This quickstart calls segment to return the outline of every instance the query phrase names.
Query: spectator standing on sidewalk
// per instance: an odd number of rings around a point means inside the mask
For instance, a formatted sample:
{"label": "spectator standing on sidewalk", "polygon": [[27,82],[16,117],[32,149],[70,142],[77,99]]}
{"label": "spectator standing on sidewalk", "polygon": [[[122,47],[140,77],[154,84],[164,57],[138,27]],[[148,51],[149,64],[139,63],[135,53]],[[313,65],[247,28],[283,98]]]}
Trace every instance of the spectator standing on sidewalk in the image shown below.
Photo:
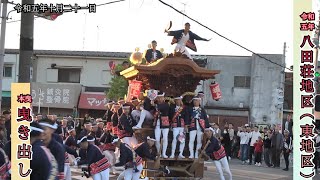
{"label": "spectator standing on sidewalk", "polygon": [[254,142],[255,144],[260,136],[261,138],[261,134],[260,134],[258,126],[255,126],[254,129],[254,131],[250,133],[251,143],[250,141],[249,158],[249,165],[253,164],[252,163],[252,156],[254,155],[254,151],[255,147],[254,146]]}
{"label": "spectator standing on sidewalk", "polygon": [[250,146],[252,137],[251,132],[253,131],[249,125],[250,124],[245,124],[246,130],[249,136],[249,140],[247,146],[248,144],[248,146],[247,150],[248,148],[247,152],[246,156],[247,154],[247,160],[246,161],[249,165],[249,158],[251,151],[250,150]]}
{"label": "spectator standing on sidewalk", "polygon": [[229,123],[228,126],[228,131],[230,139],[230,155],[229,159],[231,159],[232,155],[233,157],[235,146],[235,141],[236,137],[235,136],[235,132],[233,128],[233,124],[231,123]]}
{"label": "spectator standing on sidewalk", "polygon": [[3,113],[4,116],[6,121],[5,124],[6,131],[7,133],[7,138],[6,138],[9,142],[11,139],[11,111],[7,110],[6,109]]}
{"label": "spectator standing on sidewalk", "polygon": [[264,144],[261,137],[259,136],[257,141],[254,143],[255,161],[255,165],[257,166],[261,166],[261,161],[263,146]]}
{"label": "spectator standing on sidewalk", "polygon": [[220,139],[221,137],[221,133],[222,135],[220,128],[219,129],[219,125],[220,124],[216,123],[213,125],[214,129],[214,134],[216,137],[217,138],[220,140],[222,139]]}
{"label": "spectator standing on sidewalk", "polygon": [[285,130],[284,133],[284,137],[283,152],[284,157],[286,166],[286,168],[282,170],[287,171],[289,170],[289,156],[292,150],[292,139],[290,135],[290,132],[287,130]]}
{"label": "spectator standing on sidewalk", "polygon": [[264,135],[264,140],[263,138],[264,146],[264,160],[267,166],[270,167],[271,167],[270,156],[271,158],[271,134],[272,136],[271,130],[267,130],[267,131]]}
{"label": "spectator standing on sidewalk", "polygon": [[226,124],[222,133],[221,138],[221,144],[224,146],[226,154],[227,159],[230,160],[231,152],[231,146],[230,135],[228,131],[228,124]]}
{"label": "spectator standing on sidewalk", "polygon": [[274,129],[274,131],[271,138],[272,157],[272,159],[273,167],[278,168],[280,168],[280,156],[283,146],[283,135],[279,132],[279,128],[277,125]]}
{"label": "spectator standing on sidewalk", "polygon": [[241,137],[240,138],[240,150],[241,154],[240,158],[242,162],[242,164],[245,164],[246,159],[247,161],[248,144],[249,140],[250,136],[249,138],[249,133],[247,132],[245,128],[239,127],[238,126],[238,131],[237,136]]}
{"label": "spectator standing on sidewalk", "polygon": [[313,163],[315,164],[315,170],[317,174],[318,172],[319,162],[320,158],[319,160],[320,150],[320,131],[319,129],[315,131],[317,132],[315,139],[314,138],[315,144],[315,150],[316,148],[314,155]]}
{"label": "spectator standing on sidewalk", "polygon": [[1,148],[5,148],[4,147],[8,141],[7,136],[7,130],[5,124],[6,121],[5,116],[0,116],[0,138],[1,136],[0,146]]}
{"label": "spectator standing on sidewalk", "polygon": [[287,121],[285,123],[285,130],[288,130],[289,132],[289,136],[293,137],[291,136],[293,136],[292,131],[293,127],[293,123],[290,115],[287,116]]}

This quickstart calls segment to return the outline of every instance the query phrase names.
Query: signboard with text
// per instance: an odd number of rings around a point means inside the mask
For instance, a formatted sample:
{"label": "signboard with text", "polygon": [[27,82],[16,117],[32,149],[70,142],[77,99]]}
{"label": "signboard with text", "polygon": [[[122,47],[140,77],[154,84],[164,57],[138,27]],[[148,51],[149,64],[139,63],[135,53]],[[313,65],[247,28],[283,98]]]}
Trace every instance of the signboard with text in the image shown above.
{"label": "signboard with text", "polygon": [[312,1],[296,1],[294,3],[294,62],[293,69],[294,73],[293,77],[294,79],[293,86],[294,92],[293,97],[295,98],[293,110],[293,152],[293,164],[296,166],[293,169],[293,179],[296,180],[305,179],[312,180],[316,174],[314,160],[314,155],[316,150],[314,141],[315,135],[314,131],[315,127],[315,119],[313,113],[314,108],[315,82],[314,83],[315,74],[316,54],[314,49],[316,48],[312,41],[313,33],[315,29],[316,13],[311,11],[312,9]]}
{"label": "signboard with text", "polygon": [[102,94],[94,93],[82,93],[80,97],[79,104],[79,109],[88,109],[101,110],[105,110],[105,103],[106,105],[108,101],[105,94],[101,93]]}
{"label": "signboard with text", "polygon": [[32,100],[33,98],[32,106],[37,107],[38,107],[40,102],[40,107],[62,108],[71,109],[75,106],[77,106],[78,99],[81,91],[81,85],[77,84],[73,84],[59,83],[60,84],[52,83],[53,84],[47,83],[32,83],[31,86],[31,90]]}
{"label": "signboard with text", "polygon": [[139,97],[141,90],[142,86],[142,82],[140,81],[133,80],[129,82],[128,93],[128,100],[130,100],[134,97]]}
{"label": "signboard with text", "polygon": [[[30,179],[30,175],[32,171],[30,164],[30,161],[34,155],[32,152],[32,146],[30,142],[30,134],[31,130],[30,128],[30,124],[33,120],[31,114],[32,116],[32,111],[30,107],[32,100],[30,93],[30,83],[11,83],[11,95],[12,93],[11,102],[11,116],[12,120],[11,131],[11,153],[13,158],[11,158],[11,162],[9,162],[3,166],[6,170],[5,173],[0,175],[0,179],[8,179],[8,177],[13,180],[18,179]],[[11,178],[10,176],[11,171]]]}

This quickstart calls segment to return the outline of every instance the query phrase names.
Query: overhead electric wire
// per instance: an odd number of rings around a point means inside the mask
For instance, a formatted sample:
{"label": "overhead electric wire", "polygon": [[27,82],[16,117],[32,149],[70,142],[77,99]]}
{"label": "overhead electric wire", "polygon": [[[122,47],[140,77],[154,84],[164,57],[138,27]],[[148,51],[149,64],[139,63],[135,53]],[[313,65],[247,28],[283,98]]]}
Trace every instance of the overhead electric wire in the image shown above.
{"label": "overhead electric wire", "polygon": [[100,6],[111,4],[121,2],[126,0],[119,0],[117,1],[113,1],[109,2],[96,5],[97,7]]}
{"label": "overhead electric wire", "polygon": [[[180,11],[174,7],[168,4],[161,0],[158,1],[186,17],[195,22],[201,26],[216,34],[221,37],[234,44],[240,47],[265,60],[271,63],[281,67],[289,70],[292,71],[292,69],[290,68],[288,68],[269,59],[260,55],[261,54],[256,53],[253,51],[226,37],[217,32],[205,25],[201,23],[193,18],[192,18],[184,13]],[[126,1],[124,0],[116,0],[118,1],[113,1],[96,5],[96,7],[121,2]],[[14,21],[9,21],[5,23],[9,23],[18,22],[22,20],[12,20]],[[9,3],[12,4],[16,5],[17,4],[13,2]],[[34,18],[38,18],[40,17],[36,17]]]}
{"label": "overhead electric wire", "polygon": [[292,71],[292,69],[288,68],[269,59],[264,57],[245,47],[224,36],[217,32],[207,26],[192,18],[184,13],[180,11],[174,7],[166,3],[161,0],[159,0],[161,3],[169,7],[179,13],[186,17],[195,22],[201,26],[216,34],[221,37],[234,44],[235,44],[240,47],[244,49],[261,58],[271,63],[281,67],[289,70]]}

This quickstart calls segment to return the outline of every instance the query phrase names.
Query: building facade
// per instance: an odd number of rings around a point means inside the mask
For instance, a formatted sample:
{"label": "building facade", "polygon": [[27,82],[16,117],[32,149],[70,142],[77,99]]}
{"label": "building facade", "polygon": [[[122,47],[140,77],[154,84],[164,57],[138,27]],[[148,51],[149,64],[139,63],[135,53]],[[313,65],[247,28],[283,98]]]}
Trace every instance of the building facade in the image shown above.
{"label": "building facade", "polygon": [[[107,52],[67,51],[35,50],[34,52],[32,94],[34,99],[33,106],[33,110],[42,114],[57,114],[63,116],[73,114],[76,108],[82,118],[85,113],[98,117],[103,115],[105,107],[104,106],[108,100],[105,95],[105,91],[110,87],[110,81],[113,76],[110,71],[109,62],[114,61],[117,65],[128,59],[131,53]],[[247,123],[256,124],[278,124],[282,118],[278,116],[277,109],[274,108],[274,103],[272,98],[274,89],[281,88],[284,83],[284,72],[282,68],[256,56],[231,56],[209,55],[195,55],[194,58],[198,65],[214,70],[221,70],[220,74],[216,75],[215,79],[210,79],[202,82],[196,91],[202,91],[206,94],[203,104],[209,115],[211,122],[219,123],[221,127],[227,122],[233,123],[236,127]],[[18,50],[6,50],[5,63],[5,67],[11,67],[11,72],[9,68],[5,69],[5,74],[3,92],[10,92],[10,83],[18,81],[18,69],[19,59]],[[218,101],[212,99],[209,85],[214,82],[219,83],[222,94],[222,98]],[[260,55],[280,64],[284,64],[284,60],[282,55]],[[40,105],[40,111],[37,109]]]}
{"label": "building facade", "polygon": [[[222,127],[226,123],[232,123],[237,127],[238,127],[247,123],[254,125],[259,125],[263,126],[273,124],[281,126],[282,112],[282,108],[275,107],[274,97],[275,91],[278,88],[283,90],[284,74],[284,69],[263,59],[258,56],[254,55],[252,56],[207,56],[207,64],[206,66],[208,69],[221,70],[220,74],[216,75],[215,79],[208,80],[201,84],[200,89],[206,93],[204,104],[210,117],[210,121],[217,123]],[[219,83],[222,94],[222,98],[218,101],[212,99],[209,85],[214,82]],[[284,65],[284,59],[282,55],[272,54],[268,55],[260,55],[276,63]]]}
{"label": "building facade", "polygon": [[3,76],[2,87],[2,109],[4,110],[11,109],[11,83],[17,82],[18,80],[19,64],[19,54],[15,53],[11,53],[13,54],[6,54],[4,60]]}
{"label": "building facade", "polygon": [[[92,114],[92,116],[98,116],[103,115],[104,107],[108,100],[105,94],[107,90],[110,86],[110,82],[113,76],[108,62],[113,61],[117,64],[121,64],[124,60],[128,60],[130,53],[112,52],[96,52],[74,51],[35,50],[33,60],[33,81],[31,85],[33,100],[33,107],[34,113],[48,114],[56,114],[61,116],[72,115],[75,108],[82,116],[86,113]],[[19,50],[6,50],[5,60],[18,61]],[[17,79],[13,79],[5,83],[4,90],[10,89],[10,82],[17,82]],[[11,67],[18,67],[18,65],[14,65]],[[40,112],[38,109],[40,106]]]}

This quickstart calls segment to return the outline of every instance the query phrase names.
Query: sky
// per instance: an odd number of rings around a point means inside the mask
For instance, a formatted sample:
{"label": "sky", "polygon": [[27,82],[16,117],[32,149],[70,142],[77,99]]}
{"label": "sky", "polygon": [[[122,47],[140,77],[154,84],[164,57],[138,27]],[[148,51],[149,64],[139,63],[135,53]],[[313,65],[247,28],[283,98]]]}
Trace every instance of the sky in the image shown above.
{"label": "sky", "polygon": [[[214,33],[178,13],[156,0],[126,0],[128,1],[97,7],[97,13],[91,13],[87,10],[82,10],[77,13],[66,13],[59,17],[54,21],[38,18],[35,21],[34,32],[34,49],[55,50],[100,51],[127,52],[133,52],[137,46],[143,51],[146,49],[152,40],[158,41],[158,48],[164,48],[165,52],[171,53],[175,47],[171,44],[171,37],[166,36],[164,29],[171,20],[173,24],[171,30],[178,30],[184,28],[184,23],[189,22],[191,25],[191,31],[202,37],[209,39],[212,38],[211,42],[197,41],[196,43],[198,51],[196,54],[189,49],[190,54],[214,55],[229,55],[250,56],[253,54],[218,36]],[[289,67],[293,64],[292,55],[292,1],[290,0],[214,0],[162,0],[184,12],[189,16],[219,33],[249,49],[257,53],[268,54],[283,54],[284,41],[287,43],[286,56],[286,66]],[[6,34],[6,39],[5,48],[19,48],[20,22],[7,23]],[[111,0],[35,0],[35,3],[60,3],[73,5],[77,2],[81,6],[85,6],[90,3],[100,4],[112,1]],[[15,12],[10,13],[8,22],[20,19],[21,14]],[[8,11],[12,10],[14,6],[8,5]],[[15,3],[21,3],[21,1],[14,0]]]}

